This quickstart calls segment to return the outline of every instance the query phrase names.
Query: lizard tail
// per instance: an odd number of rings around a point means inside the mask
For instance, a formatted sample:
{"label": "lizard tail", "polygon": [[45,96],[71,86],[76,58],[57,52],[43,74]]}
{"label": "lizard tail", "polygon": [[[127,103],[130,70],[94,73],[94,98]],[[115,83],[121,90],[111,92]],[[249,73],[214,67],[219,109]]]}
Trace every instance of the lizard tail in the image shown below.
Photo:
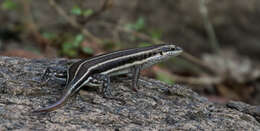
{"label": "lizard tail", "polygon": [[71,95],[71,91],[68,87],[61,99],[55,103],[49,106],[42,108],[41,108],[37,110],[33,111],[33,113],[46,112],[54,111],[55,110],[63,106]]}

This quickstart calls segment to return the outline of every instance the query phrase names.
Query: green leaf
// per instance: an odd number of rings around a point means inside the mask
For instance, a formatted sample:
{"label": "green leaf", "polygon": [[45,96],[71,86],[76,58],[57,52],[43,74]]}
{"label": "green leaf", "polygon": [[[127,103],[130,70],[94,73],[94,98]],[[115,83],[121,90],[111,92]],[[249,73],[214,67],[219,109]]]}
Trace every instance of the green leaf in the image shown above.
{"label": "green leaf", "polygon": [[74,45],[70,42],[64,42],[62,45],[62,53],[71,57],[73,57],[77,56],[77,51]]}
{"label": "green leaf", "polygon": [[65,51],[69,50],[74,48],[73,44],[70,42],[64,42],[62,45],[62,49]]}
{"label": "green leaf", "polygon": [[82,15],[82,11],[81,8],[77,7],[79,6],[75,6],[71,9],[71,13],[75,15]]}
{"label": "green leaf", "polygon": [[88,9],[83,11],[83,16],[88,16],[93,14],[95,12],[91,9]]}
{"label": "green leaf", "polygon": [[78,54],[79,53],[75,50],[70,50],[66,52],[66,56],[67,55],[71,57],[76,57]]}
{"label": "green leaf", "polygon": [[83,34],[79,34],[77,35],[72,39],[70,39],[62,44],[62,53],[71,57],[76,57],[78,54],[78,52],[77,52],[81,46],[79,45],[83,42],[84,38],[84,35]]}
{"label": "green leaf", "polygon": [[82,34],[78,34],[75,38],[73,43],[74,47],[78,48],[79,46],[80,48],[80,44],[83,42],[84,38],[84,35]]}
{"label": "green leaf", "polygon": [[140,31],[144,29],[145,27],[145,21],[143,17],[139,17],[137,21],[133,24],[126,24],[125,27],[126,29],[131,30]]}
{"label": "green leaf", "polygon": [[77,36],[76,34],[75,41],[76,42],[82,42],[84,39],[84,35],[82,34],[78,34]]}
{"label": "green leaf", "polygon": [[144,29],[145,25],[145,21],[143,17],[139,17],[135,25],[135,29],[138,31]]}
{"label": "green leaf", "polygon": [[133,24],[126,24],[124,27],[128,30],[133,30],[134,29]]}
{"label": "green leaf", "polygon": [[42,34],[44,38],[49,39],[47,40],[51,40],[57,38],[57,35],[55,33],[47,32],[43,32]]}
{"label": "green leaf", "polygon": [[82,50],[84,53],[89,54],[93,54],[94,52],[92,48],[87,47],[83,47]]}
{"label": "green leaf", "polygon": [[6,0],[1,4],[1,8],[4,10],[13,10],[17,8],[17,5],[14,1],[10,0]]}
{"label": "green leaf", "polygon": [[158,40],[160,40],[162,37],[162,31],[158,30],[153,30],[149,32],[149,34],[151,37],[152,38]]}
{"label": "green leaf", "polygon": [[156,74],[156,78],[159,80],[163,81],[169,84],[174,84],[174,81],[170,79],[170,76],[166,73],[161,72],[157,72]]}

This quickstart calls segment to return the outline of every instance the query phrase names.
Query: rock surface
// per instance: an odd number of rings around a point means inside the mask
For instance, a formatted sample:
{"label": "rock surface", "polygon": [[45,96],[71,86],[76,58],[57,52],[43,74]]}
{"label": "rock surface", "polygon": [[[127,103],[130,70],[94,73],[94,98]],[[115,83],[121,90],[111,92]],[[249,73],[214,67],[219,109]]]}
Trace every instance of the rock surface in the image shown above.
{"label": "rock surface", "polygon": [[89,129],[126,130],[132,129],[149,130],[168,129],[177,130],[260,130],[260,124],[253,116],[227,107],[209,102],[206,98],[200,96],[188,88],[178,85],[171,86],[155,80],[144,78],[140,81],[139,93],[132,91],[129,87],[131,83],[129,80],[117,80],[112,82],[112,94],[116,99],[110,99],[104,98],[96,91],[90,91],[82,90],[75,96],[70,99],[65,106],[55,111],[48,113],[36,114],[30,113],[35,109],[52,104],[60,97],[63,87],[51,80],[47,82],[41,82],[40,78],[47,66],[66,67],[71,62],[64,59],[56,59],[50,60],[44,59],[32,60],[20,58],[0,57],[0,119],[0,130],[70,130]]}

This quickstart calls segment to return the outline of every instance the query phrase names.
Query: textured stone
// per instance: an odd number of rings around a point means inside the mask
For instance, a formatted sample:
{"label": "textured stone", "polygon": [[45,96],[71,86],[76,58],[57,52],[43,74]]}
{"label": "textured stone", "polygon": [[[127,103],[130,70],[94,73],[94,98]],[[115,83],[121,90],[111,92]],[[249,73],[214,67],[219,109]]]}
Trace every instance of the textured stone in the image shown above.
{"label": "textured stone", "polygon": [[[251,114],[241,112],[227,107],[223,105],[218,105],[210,102],[205,98],[200,96],[187,87],[180,85],[168,85],[156,80],[144,78],[140,79],[140,85],[138,93],[134,92],[129,87],[131,84],[130,80],[112,80],[112,94],[116,99],[110,99],[104,98],[95,90],[82,90],[75,96],[70,99],[65,106],[50,113],[34,114],[30,113],[35,109],[52,104],[60,97],[63,87],[51,80],[47,82],[41,82],[40,79],[46,67],[51,66],[65,67],[72,62],[65,59],[51,59],[53,60],[44,59],[32,60],[20,58],[0,57],[0,120],[0,130],[12,130],[16,129],[23,130],[77,130],[81,129],[88,130],[92,129],[113,130],[132,130],[136,129],[145,130],[157,130],[161,129],[180,130],[260,130],[260,125]],[[91,87],[83,87],[87,89]]]}

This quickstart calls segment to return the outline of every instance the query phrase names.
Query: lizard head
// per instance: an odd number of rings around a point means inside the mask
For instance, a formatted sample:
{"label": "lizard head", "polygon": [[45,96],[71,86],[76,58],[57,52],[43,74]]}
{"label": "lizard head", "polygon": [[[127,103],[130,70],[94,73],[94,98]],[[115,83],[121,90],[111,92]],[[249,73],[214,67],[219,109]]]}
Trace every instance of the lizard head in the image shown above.
{"label": "lizard head", "polygon": [[182,48],[179,47],[175,45],[171,44],[166,44],[162,46],[161,46],[159,50],[160,55],[168,57],[169,56],[176,56],[183,52]]}

